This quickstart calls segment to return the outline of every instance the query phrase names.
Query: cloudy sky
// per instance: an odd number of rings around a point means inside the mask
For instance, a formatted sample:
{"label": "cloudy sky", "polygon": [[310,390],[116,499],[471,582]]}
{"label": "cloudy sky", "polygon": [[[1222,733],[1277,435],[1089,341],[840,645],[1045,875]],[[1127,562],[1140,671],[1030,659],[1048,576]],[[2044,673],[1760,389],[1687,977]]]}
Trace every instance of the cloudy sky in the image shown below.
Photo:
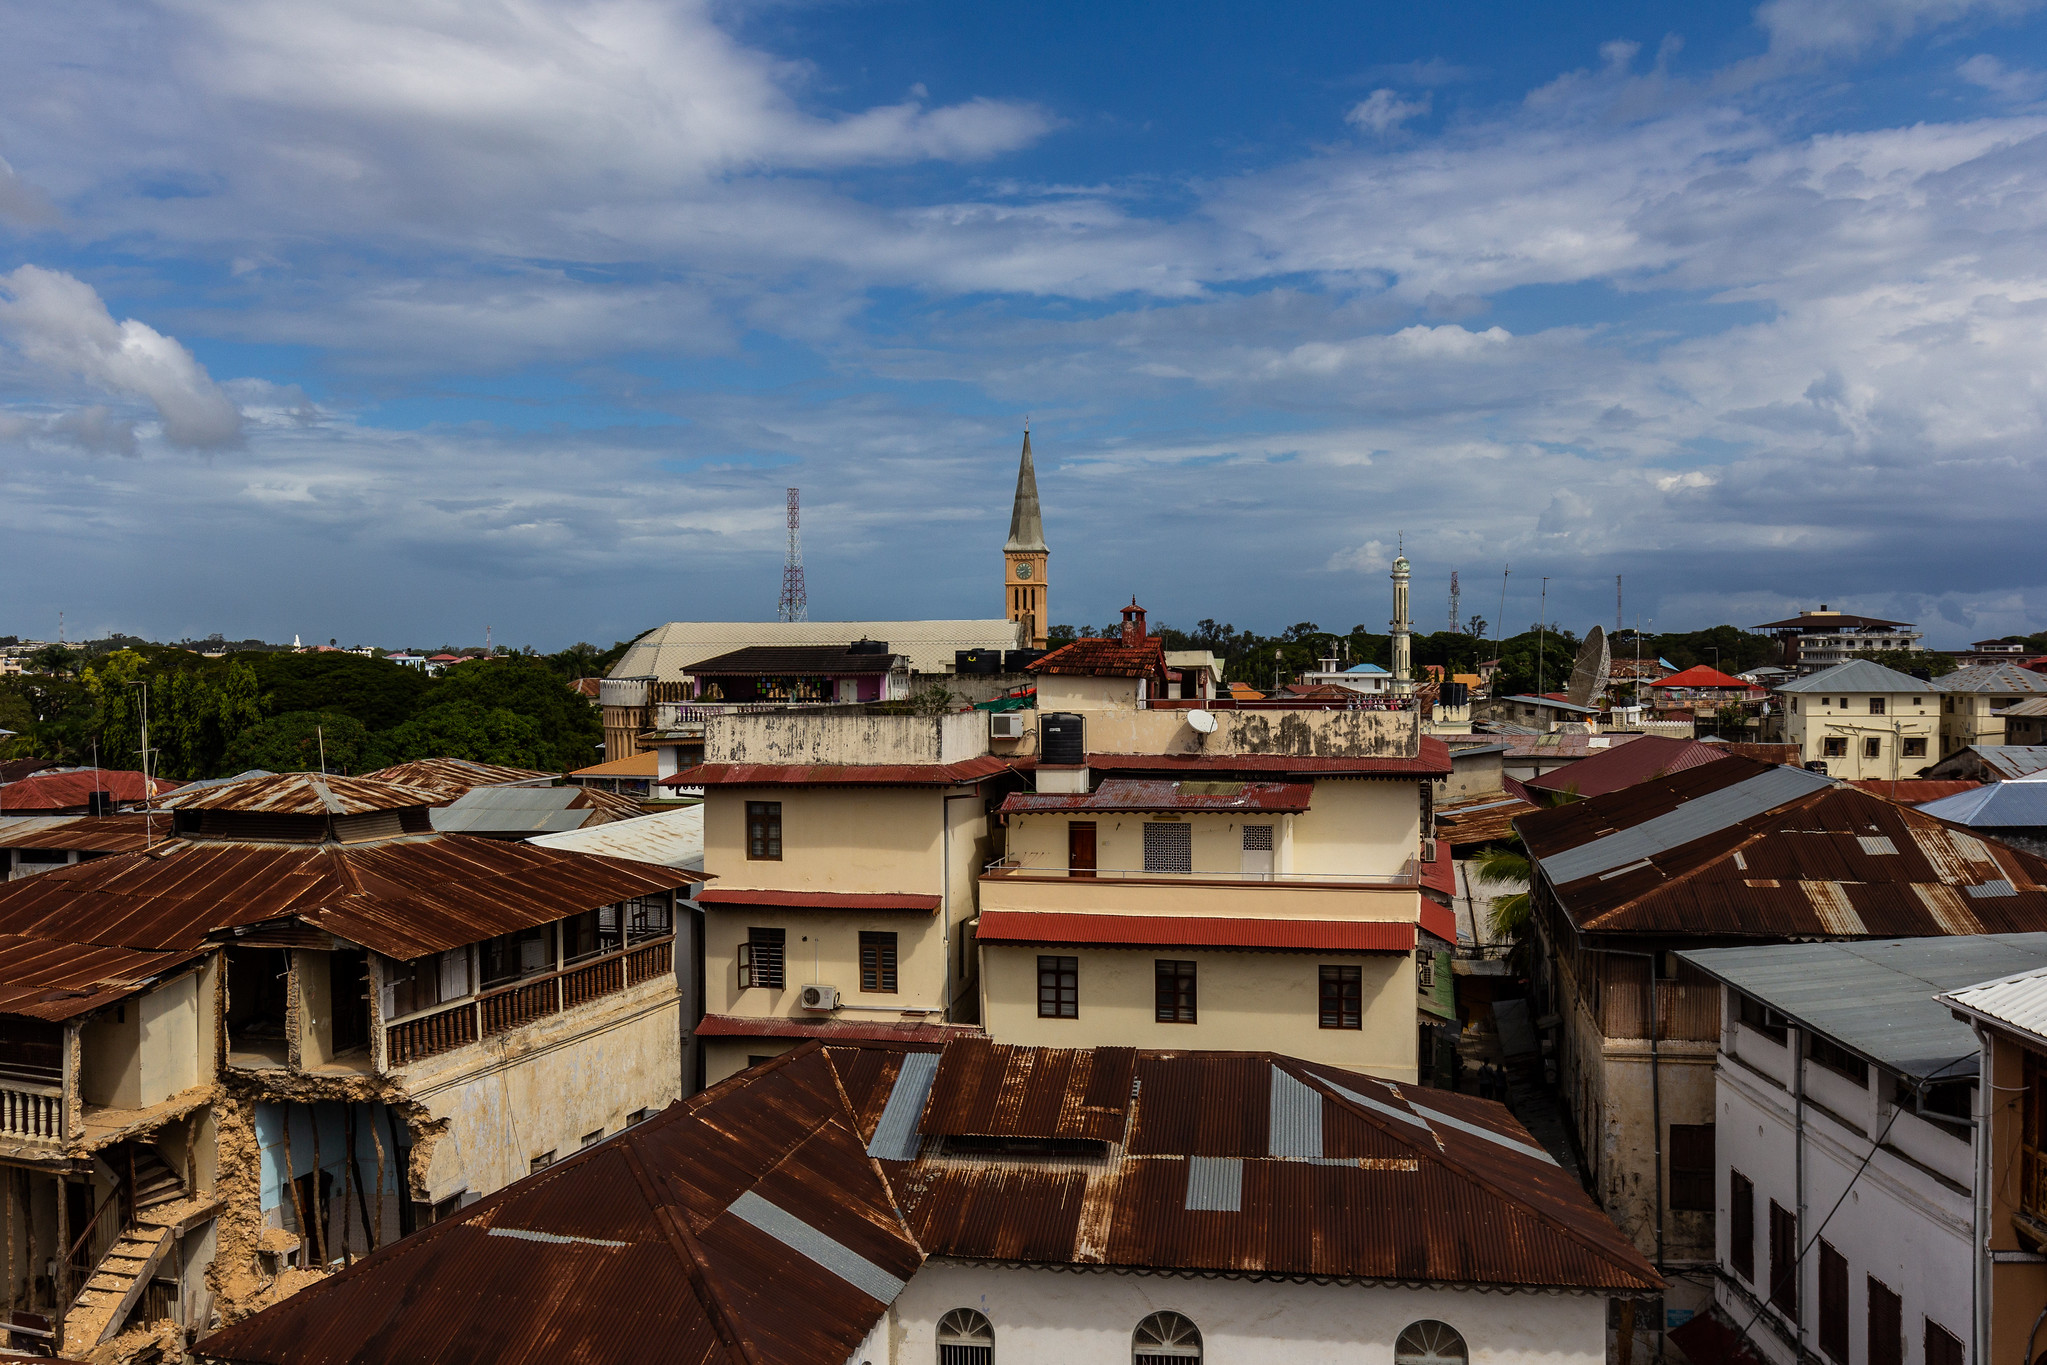
{"label": "cloudy sky", "polygon": [[2046,625],[2047,9],[2039,0],[1769,0],[1761,5],[1327,2],[966,5],[930,0],[75,0],[0,4],[0,632],[190,633],[389,644],[611,642],[666,619],[772,618],[781,573],[783,488],[802,486],[812,618],[995,616],[1016,446],[1030,417],[1047,515],[1054,620],[1102,623],[1133,593],[1168,622],[1383,624],[1387,560],[1404,534],[1424,626],[1446,619],[1450,571],[1479,615],[1527,625],[1546,575],[1553,620],[1612,624],[1614,575],[1626,575],[1628,620],[1666,628],[1759,621],[1818,602],[1922,622],[1939,645]]}

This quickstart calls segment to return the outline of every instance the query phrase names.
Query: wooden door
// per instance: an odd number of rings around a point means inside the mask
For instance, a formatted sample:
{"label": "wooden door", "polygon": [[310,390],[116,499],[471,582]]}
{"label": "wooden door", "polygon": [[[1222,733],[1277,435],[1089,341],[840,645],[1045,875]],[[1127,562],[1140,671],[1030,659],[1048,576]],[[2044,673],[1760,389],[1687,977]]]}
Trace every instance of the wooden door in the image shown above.
{"label": "wooden door", "polygon": [[1092,878],[1096,875],[1097,859],[1097,828],[1095,822],[1069,822],[1069,847],[1068,858],[1069,876]]}

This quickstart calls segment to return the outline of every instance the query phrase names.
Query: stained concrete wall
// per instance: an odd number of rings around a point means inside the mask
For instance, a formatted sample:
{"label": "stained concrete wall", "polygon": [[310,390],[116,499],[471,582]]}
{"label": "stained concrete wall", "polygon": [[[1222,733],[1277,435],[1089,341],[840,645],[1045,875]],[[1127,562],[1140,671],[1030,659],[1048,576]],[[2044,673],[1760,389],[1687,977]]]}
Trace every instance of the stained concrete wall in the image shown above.
{"label": "stained concrete wall", "polygon": [[960,762],[989,752],[987,716],[970,710],[929,717],[906,715],[872,715],[859,708],[814,711],[783,711],[713,717],[705,723],[705,762],[712,763],[803,764],[927,764]]}
{"label": "stained concrete wall", "polygon": [[995,1358],[1006,1365],[1129,1365],[1136,1324],[1155,1311],[1175,1311],[1189,1318],[1201,1332],[1205,1360],[1242,1365],[1392,1365],[1400,1331],[1420,1320],[1444,1321],[1464,1337],[1472,1365],[1605,1365],[1607,1300],[1594,1294],[1518,1294],[1386,1286],[1338,1285],[1114,1274],[1076,1274],[934,1259],[924,1264],[853,1361],[857,1365],[927,1365],[936,1359],[936,1323],[953,1308],[972,1308],[988,1317],[995,1333]]}

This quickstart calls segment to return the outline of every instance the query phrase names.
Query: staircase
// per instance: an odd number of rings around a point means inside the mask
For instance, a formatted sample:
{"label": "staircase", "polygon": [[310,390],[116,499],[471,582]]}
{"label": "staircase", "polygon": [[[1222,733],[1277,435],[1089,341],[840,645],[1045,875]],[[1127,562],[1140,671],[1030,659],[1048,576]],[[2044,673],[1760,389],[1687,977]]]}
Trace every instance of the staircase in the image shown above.
{"label": "staircase", "polygon": [[118,1334],[178,1234],[212,1212],[216,1201],[189,1199],[184,1182],[149,1145],[136,1144],[132,1151],[135,1194],[133,1218],[111,1245],[81,1289],[64,1321],[62,1351],[81,1358],[95,1347]]}

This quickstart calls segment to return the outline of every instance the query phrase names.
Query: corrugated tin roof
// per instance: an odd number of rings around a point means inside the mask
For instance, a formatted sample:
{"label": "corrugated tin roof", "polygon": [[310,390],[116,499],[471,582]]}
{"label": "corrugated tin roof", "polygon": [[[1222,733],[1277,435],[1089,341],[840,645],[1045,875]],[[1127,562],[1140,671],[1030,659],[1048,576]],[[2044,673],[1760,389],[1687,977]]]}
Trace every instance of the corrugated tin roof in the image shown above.
{"label": "corrugated tin roof", "polygon": [[1501,734],[1508,739],[1507,758],[1582,759],[1623,747],[1646,738],[1657,737],[1634,733],[1612,733],[1600,734],[1541,732],[1510,734],[1502,729]]}
{"label": "corrugated tin roof", "polygon": [[63,1021],[124,998],[203,955],[195,952],[153,952],[66,943],[17,935],[0,935],[0,1014]]}
{"label": "corrugated tin roof", "polygon": [[[1724,750],[1695,741],[1644,734],[1617,746],[1607,747],[1565,767],[1524,780],[1527,787],[1547,791],[1572,791],[1583,797],[1602,795],[1656,776],[1729,757]],[[1587,736],[1578,738],[1613,738]]]}
{"label": "corrugated tin roof", "polygon": [[1284,919],[1261,916],[1124,915],[1095,913],[983,910],[977,923],[976,940],[983,943],[1244,949],[1362,953],[1413,951],[1416,940],[1414,922]]}
{"label": "corrugated tin roof", "polygon": [[289,917],[391,956],[408,959],[555,920],[606,904],[701,882],[698,873],[511,842],[450,835],[420,835],[354,844],[303,845],[173,840],[149,852],[108,856],[0,885],[0,932],[151,950],[195,950],[217,932]]}
{"label": "corrugated tin roof", "polygon": [[1019,624],[1003,620],[953,620],[949,621],[781,622],[670,622],[635,640],[607,676],[618,679],[647,677],[679,682],[700,661],[746,646],[840,644],[862,638],[887,642],[894,653],[908,656],[915,672],[938,674],[951,672],[956,651],[971,649],[1013,650],[1026,646]]}
{"label": "corrugated tin roof", "polygon": [[1192,811],[1232,812],[1237,811],[1298,812],[1308,811],[1312,784],[1107,778],[1092,793],[1066,794],[1027,792],[1010,793],[1000,808],[1004,813]]}
{"label": "corrugated tin roof", "polygon": [[1935,690],[1929,683],[1868,660],[1854,659],[1788,682],[1777,684],[1772,690],[1782,693],[1814,693],[1871,694],[1926,693]]}
{"label": "corrugated tin roof", "polygon": [[856,893],[802,890],[804,891],[719,887],[704,889],[697,898],[705,905],[751,905],[827,911],[913,912],[930,913],[940,908],[942,901],[939,895],[919,893]]}
{"label": "corrugated tin roof", "polygon": [[694,676],[747,677],[771,675],[858,675],[886,673],[908,661],[893,652],[853,651],[847,641],[835,644],[766,646],[750,646],[692,664],[690,671]]}
{"label": "corrugated tin roof", "polygon": [[1926,802],[1918,808],[1926,814],[1972,827],[2037,829],[2047,827],[2047,773],[2016,780],[1971,786],[1962,792]]}
{"label": "corrugated tin roof", "polygon": [[410,761],[362,775],[365,779],[423,788],[440,793],[444,800],[479,787],[550,784],[561,775],[451,757],[440,757]]}
{"label": "corrugated tin roof", "polygon": [[2047,932],[1852,942],[1786,944],[1687,951],[1680,956],[1704,971],[1768,1005],[1800,1027],[1819,1033],[1876,1064],[1917,1080],[1975,1075],[1978,1047],[1972,1030],[1935,997],[1990,979],[2047,968]]}
{"label": "corrugated tin roof", "polygon": [[[996,1150],[911,1140],[895,1130],[928,1065],[903,1048],[823,1046],[812,1041],[525,1179],[260,1313],[205,1338],[200,1354],[236,1362],[486,1360],[503,1365],[626,1358],[722,1365],[846,1361],[927,1256],[1043,1265],[1638,1293],[1663,1284],[1631,1244],[1501,1106],[1266,1054],[1073,1053],[956,1043],[947,1048],[917,1126],[991,1129]],[[1071,1141],[1103,1143],[1101,1156],[1075,1160],[1006,1153],[1001,1141],[1046,1131]]]}
{"label": "corrugated tin roof", "polygon": [[889,786],[950,785],[974,782],[1013,770],[1012,762],[996,755],[984,755],[947,764],[850,765],[791,765],[712,763],[683,771],[662,780],[663,784],[681,786],[843,785]]}
{"label": "corrugated tin roof", "polygon": [[1768,938],[1874,938],[2047,931],[2047,860],[1982,838],[1918,811],[1797,770],[1730,758],[1585,801],[1521,817],[1515,824],[1565,914],[1581,932]]}
{"label": "corrugated tin roof", "polygon": [[1997,745],[1967,746],[1935,766],[1942,767],[1954,764],[1965,755],[1973,755],[2004,780],[2012,780],[2038,772],[2047,771],[2047,746]]}
{"label": "corrugated tin roof", "polygon": [[161,801],[162,808],[178,810],[215,810],[315,816],[347,815],[430,806],[445,798],[435,791],[381,780],[309,773],[287,773],[248,778],[175,794]]}
{"label": "corrugated tin roof", "polygon": [[1934,690],[1946,693],[2016,693],[2037,695],[2047,693],[2047,676],[2012,663],[1993,663],[1962,667],[1931,681]]}
{"label": "corrugated tin roof", "polygon": [[571,852],[603,855],[671,867],[701,869],[704,855],[704,807],[698,804],[574,830],[536,836],[527,842]]}
{"label": "corrugated tin roof", "polygon": [[2029,971],[1953,990],[1939,998],[1942,1002],[1975,1017],[2015,1032],[2030,1035],[2033,1041],[2047,1046],[2047,971]]}
{"label": "corrugated tin roof", "polygon": [[178,789],[179,783],[156,778],[145,779],[141,772],[84,768],[42,773],[0,786],[0,811],[23,813],[38,811],[57,811],[88,807],[95,792],[103,794],[117,804],[139,804],[147,797],[160,798]]}
{"label": "corrugated tin roof", "polygon": [[981,1035],[976,1026],[931,1023],[866,1021],[710,1014],[701,1019],[693,1032],[702,1037],[741,1037],[811,1039],[847,1043],[928,1043],[935,1046],[954,1038]]}
{"label": "corrugated tin roof", "polygon": [[1499,841],[1514,835],[1513,819],[1541,808],[1532,803],[1500,791],[1437,807],[1435,811],[1437,839],[1456,845],[1467,845]]}
{"label": "corrugated tin roof", "polygon": [[104,816],[0,817],[0,847],[63,850],[103,853],[130,852],[167,840],[173,824],[170,815],[136,812]]}
{"label": "corrugated tin roof", "polygon": [[1319,777],[1432,777],[1448,775],[1452,770],[1450,748],[1440,738],[1424,734],[1414,755],[1335,757],[1255,753],[1231,754],[1139,754],[1087,753],[1087,767],[1104,772],[1142,772],[1165,776],[1185,772],[1243,775],[1247,778],[1273,780],[1284,776],[1306,781]]}
{"label": "corrugated tin roof", "polygon": [[631,778],[651,778],[658,775],[660,759],[659,753],[653,750],[642,752],[577,770],[567,775],[572,778],[614,777]]}
{"label": "corrugated tin roof", "polygon": [[575,786],[549,787],[477,787],[431,812],[432,827],[438,832],[527,836],[562,832],[609,823],[641,813],[637,803],[596,789]]}
{"label": "corrugated tin roof", "polygon": [[1920,806],[1963,792],[1972,791],[1983,785],[1973,780],[1903,779],[1866,779],[1852,780],[1847,784],[1857,789],[1898,803]]}

